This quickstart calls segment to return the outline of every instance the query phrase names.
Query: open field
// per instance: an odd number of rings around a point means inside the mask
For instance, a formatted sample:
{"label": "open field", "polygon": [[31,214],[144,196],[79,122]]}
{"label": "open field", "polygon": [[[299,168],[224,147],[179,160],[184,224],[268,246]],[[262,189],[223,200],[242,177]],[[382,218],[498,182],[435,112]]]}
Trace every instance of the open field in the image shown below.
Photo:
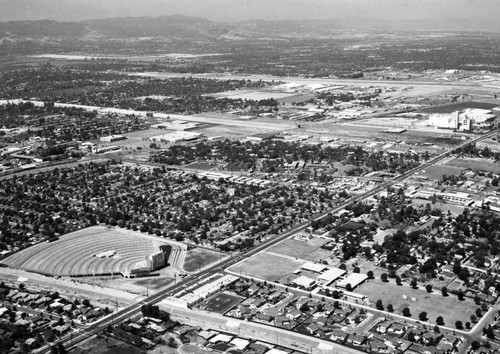
{"label": "open field", "polygon": [[187,272],[195,272],[211,264],[223,259],[227,256],[221,253],[213,251],[203,248],[194,248],[187,252],[184,264],[184,270]]}
{"label": "open field", "polygon": [[217,293],[201,303],[200,307],[206,310],[222,314],[226,313],[228,311],[243,300],[245,299],[241,296],[237,296],[225,293]]}
{"label": "open field", "polygon": [[489,159],[483,159],[477,158],[473,159],[465,158],[457,158],[448,162],[447,165],[452,166],[459,168],[466,169],[471,169],[480,170],[488,172],[500,173],[500,164],[493,161]]}
{"label": "open field", "polygon": [[[160,245],[168,244],[170,243],[159,238],[149,237],[137,232],[101,226],[97,226],[80,230],[61,237],[59,240],[50,243],[44,242],[25,249],[6,258],[3,262],[11,267],[44,274],[55,275],[90,275],[128,272],[138,266],[141,262],[145,263],[146,257],[150,254],[158,251]],[[108,251],[114,251],[113,255],[100,258],[95,255]],[[179,247],[173,244],[174,250]]]}
{"label": "open field", "polygon": [[268,251],[274,252],[288,256],[305,259],[310,253],[315,251],[330,240],[327,240],[322,238],[314,237],[306,242],[291,239],[287,239],[270,248]]}
{"label": "open field", "polygon": [[264,280],[275,281],[280,279],[286,275],[291,273],[296,269],[306,262],[296,260],[290,257],[282,256],[275,254],[271,254],[264,252],[256,255],[248,259],[241,263],[238,263],[230,268],[231,271],[244,276],[249,276]]}
{"label": "open field", "polygon": [[430,179],[437,180],[441,180],[444,174],[448,176],[453,175],[457,175],[465,169],[466,168],[462,168],[444,165],[435,165],[427,167],[424,171],[419,172],[417,175],[420,176],[426,176]]}
{"label": "open field", "polygon": [[[427,293],[423,285],[419,283],[419,289],[414,289],[406,284],[399,286],[392,280],[386,283],[376,279],[366,282],[355,289],[355,292],[365,295],[374,303],[378,300],[381,299],[385,308],[389,303],[393,305],[395,314],[400,314],[405,307],[409,308],[411,312],[411,318],[418,318],[419,314],[424,311],[427,312],[427,317],[431,323],[435,324],[436,318],[441,315],[444,319],[445,325],[453,328],[457,320],[464,322],[470,321],[470,315],[474,314],[477,306],[472,300],[467,298],[463,301],[459,301],[457,296],[451,294],[447,297],[443,297],[440,290],[435,290],[431,293]],[[403,299],[403,295],[407,295],[407,299]],[[415,302],[411,301],[411,298],[416,298]]]}

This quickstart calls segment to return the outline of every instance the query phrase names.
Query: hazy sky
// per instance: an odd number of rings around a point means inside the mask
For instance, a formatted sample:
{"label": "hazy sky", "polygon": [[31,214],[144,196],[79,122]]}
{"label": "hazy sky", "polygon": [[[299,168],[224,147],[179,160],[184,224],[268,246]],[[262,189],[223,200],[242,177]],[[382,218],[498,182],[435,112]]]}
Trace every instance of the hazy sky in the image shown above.
{"label": "hazy sky", "polygon": [[0,0],[0,21],[51,19],[63,21],[75,21],[96,18],[131,16],[154,16],[179,14],[204,17],[216,21],[236,21],[253,19],[324,19],[349,16],[370,17],[379,20],[404,20],[461,21],[484,23],[497,23],[500,12],[500,0]]}

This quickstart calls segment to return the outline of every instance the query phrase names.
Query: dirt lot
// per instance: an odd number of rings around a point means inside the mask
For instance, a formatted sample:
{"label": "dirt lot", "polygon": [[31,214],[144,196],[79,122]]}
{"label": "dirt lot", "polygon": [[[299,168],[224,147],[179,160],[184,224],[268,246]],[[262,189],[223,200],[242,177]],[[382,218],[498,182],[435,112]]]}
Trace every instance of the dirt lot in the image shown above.
{"label": "dirt lot", "polygon": [[220,260],[224,259],[226,256],[220,253],[201,248],[195,248],[187,252],[186,258],[184,264],[184,270],[187,272],[195,272],[211,264]]}

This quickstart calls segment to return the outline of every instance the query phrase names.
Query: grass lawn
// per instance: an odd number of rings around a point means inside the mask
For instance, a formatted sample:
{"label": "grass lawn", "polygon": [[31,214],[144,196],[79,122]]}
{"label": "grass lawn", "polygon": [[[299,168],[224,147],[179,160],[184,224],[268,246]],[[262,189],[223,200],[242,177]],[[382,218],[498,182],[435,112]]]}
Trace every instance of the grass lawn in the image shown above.
{"label": "grass lawn", "polygon": [[184,268],[185,272],[195,272],[225,257],[223,254],[222,258],[220,253],[201,248],[195,248],[188,251],[185,259]]}
{"label": "grass lawn", "polygon": [[[378,279],[374,279],[366,282],[355,289],[355,292],[365,295],[370,298],[373,303],[380,299],[382,300],[385,308],[388,304],[392,304],[394,308],[394,313],[400,314],[405,307],[409,307],[411,314],[411,318],[418,318],[419,314],[424,311],[427,312],[427,317],[431,323],[435,323],[437,316],[443,316],[446,326],[454,328],[455,322],[459,320],[464,323],[470,320],[470,316],[475,313],[478,306],[472,300],[467,298],[463,301],[459,301],[457,296],[451,294],[444,298],[438,288],[431,293],[426,292],[424,285],[420,284],[418,289],[413,289],[407,284],[398,287],[392,279],[387,283],[384,283]],[[407,299],[403,299],[403,295],[407,295]],[[411,298],[416,298],[415,302],[411,301]]]}
{"label": "grass lawn", "polygon": [[280,279],[285,275],[291,273],[306,262],[292,259],[288,257],[271,254],[264,252],[265,253],[260,253],[255,256],[248,259],[245,262],[237,264],[229,269],[232,271],[243,275],[252,276],[264,280],[274,281]]}

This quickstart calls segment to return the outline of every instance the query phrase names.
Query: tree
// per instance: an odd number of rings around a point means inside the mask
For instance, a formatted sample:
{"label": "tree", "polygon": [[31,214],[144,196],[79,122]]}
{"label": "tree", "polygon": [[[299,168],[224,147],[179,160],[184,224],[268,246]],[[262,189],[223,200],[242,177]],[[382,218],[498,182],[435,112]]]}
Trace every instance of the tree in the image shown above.
{"label": "tree", "polygon": [[438,325],[440,325],[441,326],[445,324],[444,320],[442,316],[438,316],[436,319],[437,326]]}
{"label": "tree", "polygon": [[57,346],[58,352],[59,354],[63,354],[66,353],[66,350],[63,344],[61,343],[63,342],[59,342]]}
{"label": "tree", "polygon": [[477,322],[477,318],[473,313],[470,317],[470,321],[473,323],[476,323]]}
{"label": "tree", "polygon": [[488,326],[488,327],[483,329],[483,333],[487,336],[488,339],[495,339],[495,334],[492,326]]}
{"label": "tree", "polygon": [[381,299],[380,299],[378,300],[377,300],[376,304],[376,308],[379,310],[384,310],[384,308],[383,303]]}
{"label": "tree", "polygon": [[367,272],[367,275],[369,279],[373,279],[374,277],[374,275],[373,270],[372,272],[371,270]]}
{"label": "tree", "polygon": [[393,306],[392,304],[388,304],[387,307],[387,311],[392,313],[394,310]]}
{"label": "tree", "polygon": [[415,289],[417,288],[417,279],[415,278],[413,278],[410,283],[410,286]]}
{"label": "tree", "polygon": [[382,273],[380,277],[380,279],[384,282],[388,282],[388,277],[387,273]]}
{"label": "tree", "polygon": [[457,293],[457,296],[460,301],[463,301],[464,299],[464,294],[462,290],[460,288]]}
{"label": "tree", "polygon": [[402,285],[402,281],[400,276],[396,276],[395,279],[397,285],[400,286]]}
{"label": "tree", "polygon": [[408,317],[412,316],[411,315],[410,309],[407,307],[405,307],[402,312],[403,316]]}
{"label": "tree", "polygon": [[353,273],[360,273],[360,268],[356,266],[355,268],[354,266]]}
{"label": "tree", "polygon": [[422,321],[426,321],[427,319],[427,312],[424,311],[419,314],[419,319]]}
{"label": "tree", "polygon": [[477,308],[475,312],[476,316],[479,318],[481,318],[483,316],[482,312],[480,308]]}
{"label": "tree", "polygon": [[304,303],[300,308],[299,310],[303,312],[309,312],[310,310],[310,308],[308,304],[306,303]]}
{"label": "tree", "polygon": [[408,334],[408,341],[415,342],[415,335],[413,331],[410,331]]}
{"label": "tree", "polygon": [[347,283],[345,289],[346,287],[346,291],[352,291],[352,285],[349,283]]}
{"label": "tree", "polygon": [[432,292],[432,286],[431,284],[427,284],[425,287],[427,292],[430,293]]}
{"label": "tree", "polygon": [[442,296],[444,297],[448,296],[448,293],[447,288],[448,287],[444,286],[441,288]]}
{"label": "tree", "polygon": [[481,346],[480,342],[476,340],[474,341],[472,341],[471,346],[472,349],[474,350],[478,350]]}
{"label": "tree", "polygon": [[90,301],[88,299],[84,299],[82,302],[82,306],[83,305],[86,307],[90,307]]}
{"label": "tree", "polygon": [[455,323],[455,327],[460,330],[464,329],[463,328],[463,324],[462,321],[456,321]]}

